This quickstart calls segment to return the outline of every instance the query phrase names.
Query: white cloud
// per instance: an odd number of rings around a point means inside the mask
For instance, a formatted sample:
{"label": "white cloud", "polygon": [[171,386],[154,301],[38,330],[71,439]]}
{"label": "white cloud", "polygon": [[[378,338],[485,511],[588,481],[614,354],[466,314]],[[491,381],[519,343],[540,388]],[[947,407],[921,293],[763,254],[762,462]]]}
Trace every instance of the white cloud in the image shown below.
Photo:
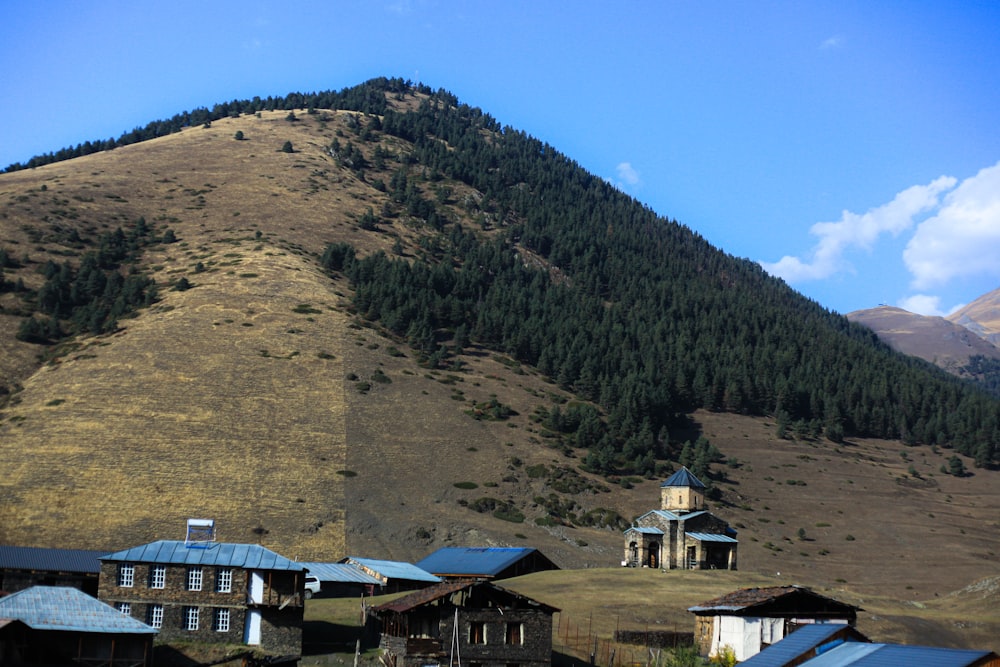
{"label": "white cloud", "polygon": [[843,256],[848,249],[859,248],[870,251],[880,236],[887,233],[896,236],[913,226],[916,217],[936,208],[942,193],[954,187],[956,178],[942,176],[927,185],[910,187],[900,193],[890,202],[860,214],[844,210],[840,221],[815,223],[810,229],[810,233],[820,238],[807,260],[792,256],[786,256],[774,263],[760,262],[766,271],[791,283],[829,278],[835,274],[854,270]]}
{"label": "white cloud", "polygon": [[621,162],[616,168],[619,189],[623,184],[631,187],[635,187],[641,183],[641,178],[639,172],[628,162]]}
{"label": "white cloud", "polygon": [[945,197],[942,205],[935,215],[921,222],[903,253],[903,259],[912,276],[911,288],[921,290],[943,285],[955,278],[978,276],[992,276],[1000,278],[1000,161],[996,165],[982,169],[978,174],[965,180]]}
{"label": "white cloud", "polygon": [[842,35],[835,35],[828,38],[821,43],[820,48],[825,50],[826,49],[836,48],[842,46],[845,40]]}
{"label": "white cloud", "polygon": [[943,316],[949,313],[940,310],[940,297],[931,295],[917,294],[902,299],[897,305],[901,308],[910,312],[930,316]]}

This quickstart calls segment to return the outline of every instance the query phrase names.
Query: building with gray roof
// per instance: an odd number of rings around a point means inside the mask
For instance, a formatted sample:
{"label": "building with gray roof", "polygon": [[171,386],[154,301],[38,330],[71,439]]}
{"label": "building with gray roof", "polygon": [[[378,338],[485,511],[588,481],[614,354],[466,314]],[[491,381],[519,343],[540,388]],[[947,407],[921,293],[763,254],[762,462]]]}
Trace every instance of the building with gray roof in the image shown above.
{"label": "building with gray roof", "polygon": [[158,633],[156,629],[127,615],[73,587],[35,586],[0,598],[0,665],[41,665],[64,664],[123,665],[142,667],[151,663],[153,637]]}
{"label": "building with gray roof", "polygon": [[121,550],[101,557],[99,599],[161,630],[161,640],[237,644],[252,646],[269,656],[300,655],[304,605],[305,566],[282,556],[260,545],[216,542],[210,540],[194,541],[190,540],[162,540]]}

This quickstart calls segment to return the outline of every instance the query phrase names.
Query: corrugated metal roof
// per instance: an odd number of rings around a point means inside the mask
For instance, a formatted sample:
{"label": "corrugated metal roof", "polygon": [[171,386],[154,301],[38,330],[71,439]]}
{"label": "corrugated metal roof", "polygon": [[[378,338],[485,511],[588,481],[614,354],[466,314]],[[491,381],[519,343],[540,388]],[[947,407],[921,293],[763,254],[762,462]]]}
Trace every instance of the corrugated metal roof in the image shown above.
{"label": "corrugated metal roof", "polygon": [[221,543],[200,544],[196,546],[187,546],[184,541],[162,540],[120,551],[104,556],[101,560],[131,562],[241,567],[245,569],[299,571],[303,570],[304,566],[259,545],[249,544]]}
{"label": "corrugated metal roof", "polygon": [[417,591],[375,607],[374,612],[391,611],[399,613],[403,613],[431,602],[454,594],[464,589],[478,588],[492,591],[509,600],[519,600],[526,604],[546,610],[552,613],[559,612],[558,608],[553,607],[490,582],[486,582],[466,580],[458,580],[439,584]]}
{"label": "corrugated metal roof", "polygon": [[354,583],[373,585],[382,585],[381,581],[367,574],[354,564],[346,563],[301,562],[301,564],[308,570],[310,575],[316,576],[322,582]]}
{"label": "corrugated metal roof", "polygon": [[532,548],[498,547],[442,547],[415,564],[424,570],[441,575],[458,576],[495,576],[516,562],[531,555],[537,550]]}
{"label": "corrugated metal roof", "polygon": [[108,552],[106,551],[59,549],[0,545],[0,569],[23,570],[40,570],[52,572],[65,572],[95,574],[100,573],[100,565],[99,558]]}
{"label": "corrugated metal roof", "polygon": [[439,583],[441,579],[413,564],[402,562],[355,557],[347,557],[340,563],[354,563],[388,578]]}
{"label": "corrugated metal roof", "polygon": [[796,594],[804,594],[812,597],[846,609],[860,610],[860,608],[821,595],[801,586],[777,586],[773,587],[749,588],[741,589],[689,608],[687,610],[693,612],[718,611],[739,611],[762,604],[777,600],[787,595]]}
{"label": "corrugated metal roof", "polygon": [[800,627],[776,643],[765,648],[760,653],[739,664],[749,667],[783,667],[793,660],[829,641],[835,634],[844,630],[847,625],[827,623],[828,624],[811,624]]}
{"label": "corrugated metal roof", "polygon": [[684,466],[661,484],[661,487],[691,487],[695,488],[706,489],[706,485],[702,482]]}
{"label": "corrugated metal roof", "polygon": [[631,532],[636,532],[644,534],[654,534],[663,535],[664,533],[661,529],[653,527],[638,527],[634,526],[629,528],[625,531],[626,533]]}
{"label": "corrugated metal roof", "polygon": [[967,667],[984,658],[991,655],[991,651],[940,648],[891,644],[872,644],[849,642],[836,647],[802,664],[808,667],[894,667],[900,665],[918,665],[922,667]]}
{"label": "corrugated metal roof", "polygon": [[35,586],[12,594],[0,600],[0,617],[15,619],[36,630],[78,631],[123,634],[156,634],[157,630],[72,587]]}
{"label": "corrugated metal roof", "polygon": [[734,543],[738,543],[738,540],[727,535],[710,533],[694,532],[686,532],[685,535],[699,541],[704,542]]}

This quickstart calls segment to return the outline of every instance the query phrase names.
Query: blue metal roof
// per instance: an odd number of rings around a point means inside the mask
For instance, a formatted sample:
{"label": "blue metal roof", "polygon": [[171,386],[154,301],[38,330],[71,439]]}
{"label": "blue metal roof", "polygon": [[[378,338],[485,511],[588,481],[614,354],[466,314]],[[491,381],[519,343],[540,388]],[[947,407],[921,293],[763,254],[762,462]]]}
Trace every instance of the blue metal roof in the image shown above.
{"label": "blue metal roof", "polygon": [[413,564],[403,562],[353,557],[347,557],[340,562],[345,563],[354,563],[389,579],[399,579],[437,583],[442,582],[440,578]]}
{"label": "blue metal roof", "polygon": [[497,547],[443,547],[417,562],[417,566],[427,571],[444,575],[495,576],[513,564],[535,552],[535,548]]}
{"label": "blue metal roof", "polygon": [[759,653],[740,663],[747,667],[782,667],[811,650],[829,641],[832,636],[845,628],[845,624],[817,623],[802,626],[774,644],[765,648]]}
{"label": "blue metal roof", "polygon": [[704,542],[734,543],[738,543],[738,540],[727,535],[710,533],[694,532],[686,532],[685,535],[699,541]]}
{"label": "blue metal roof", "polygon": [[130,562],[239,567],[243,569],[301,571],[305,569],[302,563],[295,562],[259,545],[249,544],[221,543],[198,544],[197,546],[187,546],[184,541],[162,540],[120,551],[104,556],[100,560]]}
{"label": "blue metal roof", "polygon": [[99,558],[108,552],[106,551],[77,550],[67,549],[57,549],[0,545],[0,569],[19,570],[39,570],[53,572],[63,572],[99,574],[100,570]]}
{"label": "blue metal roof", "polygon": [[0,618],[15,619],[36,630],[70,631],[123,634],[156,634],[157,630],[72,587],[35,586],[12,594],[0,599]]}
{"label": "blue metal roof", "polygon": [[629,528],[624,531],[625,533],[632,532],[637,532],[642,534],[646,534],[663,535],[663,531],[658,528],[652,527],[638,527],[634,526]]}
{"label": "blue metal roof", "polygon": [[701,482],[698,478],[685,467],[683,467],[661,484],[661,487],[690,487],[703,489],[707,488],[705,484]]}
{"label": "blue metal roof", "polygon": [[301,565],[307,568],[309,574],[315,576],[322,582],[353,583],[375,585],[381,585],[382,581],[371,576],[360,569],[357,565],[349,563],[302,562]]}
{"label": "blue metal roof", "polygon": [[856,642],[849,642],[840,645],[801,664],[810,667],[894,667],[900,665],[920,665],[920,667],[966,667],[983,658],[991,655],[991,651],[940,648],[891,644],[872,644]]}

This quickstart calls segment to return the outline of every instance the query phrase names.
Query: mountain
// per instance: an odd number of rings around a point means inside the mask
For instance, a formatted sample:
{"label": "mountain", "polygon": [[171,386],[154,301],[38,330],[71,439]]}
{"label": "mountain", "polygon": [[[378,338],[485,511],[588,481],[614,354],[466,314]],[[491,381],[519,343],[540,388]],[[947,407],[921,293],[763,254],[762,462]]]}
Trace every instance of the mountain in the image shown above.
{"label": "mountain", "polygon": [[1000,359],[1000,349],[968,327],[961,324],[957,319],[918,315],[897,307],[881,306],[875,308],[851,312],[846,315],[848,319],[870,328],[885,342],[897,351],[923,359],[957,375],[965,373],[971,357],[980,356],[992,359]]}
{"label": "mountain", "polygon": [[982,296],[955,312],[947,316],[948,320],[967,328],[982,338],[996,345],[1000,345],[1000,287]]}
{"label": "mountain", "polygon": [[[751,262],[727,255],[675,220],[658,216],[550,147],[437,90],[385,78],[337,92],[229,102],[140,127],[110,143],[88,143],[15,166],[0,176],[0,378],[7,394],[0,415],[0,543],[113,549],[181,535],[186,517],[216,518],[221,540],[263,542],[286,556],[321,560],[353,555],[414,560],[445,544],[535,545],[563,567],[612,565],[621,561],[621,527],[658,503],[658,480],[683,463],[711,482],[713,500],[744,534],[740,566],[866,586],[943,593],[970,582],[1000,546],[989,523],[998,509],[991,485],[1000,445],[999,402],[925,363],[893,352],[870,331],[802,297]],[[942,565],[922,580],[897,565],[908,558]],[[892,542],[900,558],[868,563],[878,540]],[[953,553],[969,533],[976,546]]]}

